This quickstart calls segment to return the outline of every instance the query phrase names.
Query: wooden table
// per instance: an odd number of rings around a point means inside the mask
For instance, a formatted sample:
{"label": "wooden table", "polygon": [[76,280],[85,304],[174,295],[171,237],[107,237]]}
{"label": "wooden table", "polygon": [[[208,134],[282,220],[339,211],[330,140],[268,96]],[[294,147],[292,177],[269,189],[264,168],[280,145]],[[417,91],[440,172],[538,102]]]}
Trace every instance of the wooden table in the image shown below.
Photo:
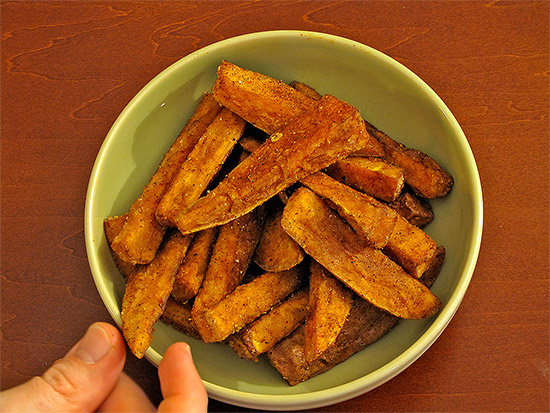
{"label": "wooden table", "polygon": [[[347,37],[380,50],[413,70],[443,98],[462,126],[478,163],[484,194],[484,233],[480,255],[472,283],[459,311],[437,342],[410,368],[386,384],[360,397],[322,409],[326,411],[457,411],[547,411],[549,407],[549,116],[549,3],[520,1],[403,2],[323,1],[90,2],[2,1],[1,166],[1,322],[2,388],[11,387],[39,374],[67,351],[92,321],[111,321],[93,284],[84,246],[83,219],[87,183],[96,154],[114,120],[129,101],[152,77],[185,55],[221,39],[252,32],[276,29],[297,29],[319,31]],[[126,371],[143,387],[155,403],[161,396],[154,366],[129,356]],[[210,400],[211,411],[243,411],[247,410]]]}

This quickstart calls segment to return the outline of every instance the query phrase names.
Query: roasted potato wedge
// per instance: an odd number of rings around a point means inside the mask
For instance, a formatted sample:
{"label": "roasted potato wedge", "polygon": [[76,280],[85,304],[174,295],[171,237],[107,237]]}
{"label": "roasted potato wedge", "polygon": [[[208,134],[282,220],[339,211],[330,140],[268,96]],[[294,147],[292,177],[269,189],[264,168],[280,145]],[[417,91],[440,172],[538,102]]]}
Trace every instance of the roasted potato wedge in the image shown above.
{"label": "roasted potato wedge", "polygon": [[323,198],[329,201],[343,218],[350,224],[357,234],[366,244],[378,249],[383,248],[387,243],[393,231],[398,215],[395,211],[367,195],[357,191],[341,183],[321,172],[318,172],[302,179],[301,183]]}
{"label": "roasted potato wedge", "polygon": [[194,204],[217,174],[242,134],[246,125],[244,120],[229,110],[224,108],[208,127],[184,162],[182,166],[159,203],[156,213],[156,218],[162,225],[175,226],[176,218]]}
{"label": "roasted potato wedge", "polygon": [[389,259],[380,251],[364,245],[353,231],[322,199],[306,188],[299,188],[291,197],[285,208],[281,224],[284,230],[314,259],[360,296],[374,305],[400,318],[419,319],[431,316],[438,312],[441,307],[441,302],[431,291],[404,271],[400,266]]}
{"label": "roasted potato wedge", "polygon": [[196,296],[201,286],[209,264],[212,251],[216,241],[218,233],[218,227],[196,233],[187,253],[181,265],[178,270],[171,295],[177,301],[183,303]]}
{"label": "roasted potato wedge", "polygon": [[270,272],[280,272],[294,267],[304,260],[304,254],[301,248],[281,227],[280,222],[282,217],[283,209],[281,203],[273,203],[266,217],[261,236],[253,256],[253,261],[264,270]]}
{"label": "roasted potato wedge", "polygon": [[347,319],[351,309],[353,301],[353,293],[341,282],[316,262],[312,261],[310,267],[311,270],[308,307],[305,325],[305,331],[304,350],[306,362],[310,363],[321,356],[335,341]]}
{"label": "roasted potato wedge", "polygon": [[405,181],[417,194],[425,198],[433,198],[446,196],[452,188],[453,182],[452,176],[447,172],[434,160],[429,156],[422,152],[415,149],[409,148],[395,141],[384,133],[378,130],[372,125],[366,122],[367,129],[373,134],[383,146],[386,160],[402,168],[403,168]]}
{"label": "roasted potato wedge", "polygon": [[121,231],[111,244],[111,248],[124,261],[135,264],[145,264],[150,262],[154,257],[163,239],[165,228],[159,224],[155,217],[156,210],[162,197],[183,163],[209,125],[221,109],[220,105],[214,100],[211,94],[205,94],[195,111],[172,146],[165,155],[157,170],[149,182],[145,187],[141,196],[134,202],[130,208],[127,219]]}
{"label": "roasted potato wedge", "polygon": [[183,304],[178,302],[171,297],[169,297],[160,319],[167,324],[189,336],[195,338],[200,339],[200,335],[192,323],[191,312],[191,307],[189,303]]}
{"label": "roasted potato wedge", "polygon": [[429,266],[436,253],[437,245],[433,239],[421,229],[408,222],[405,218],[398,216],[394,229],[388,240],[383,252],[400,265],[410,274],[417,278],[421,277]]}
{"label": "roasted potato wedge", "polygon": [[190,233],[228,222],[250,211],[302,178],[321,169],[350,154],[363,146],[365,133],[364,123],[358,111],[350,105],[331,96],[324,96],[313,109],[291,121],[279,132],[273,135],[262,145],[230,172],[224,180],[208,194],[200,199],[185,213],[177,218],[177,226],[183,234]]}
{"label": "roasted potato wedge", "polygon": [[300,273],[297,267],[287,271],[276,273],[267,272],[259,276],[250,282],[239,286],[232,292],[212,307],[205,310],[201,315],[201,322],[199,331],[204,342],[216,342],[224,340],[230,335],[238,331],[246,325],[268,311],[275,305],[297,289],[300,283]]}
{"label": "roasted potato wedge", "polygon": [[172,231],[160,248],[157,254],[150,264],[141,267],[128,279],[122,303],[121,317],[122,321],[122,331],[130,349],[136,357],[142,358],[153,339],[153,325],[160,317],[164,311],[165,306],[172,290],[176,273],[185,255],[192,238],[189,234],[185,236],[177,231]]}
{"label": "roasted potato wedge", "polygon": [[270,135],[278,131],[292,119],[306,112],[314,106],[315,102],[283,82],[262,74],[242,68],[224,60],[218,68],[216,81],[213,88],[212,93],[216,100],[222,105],[228,108],[261,130]]}
{"label": "roasted potato wedge", "polygon": [[[298,327],[294,332],[274,346],[267,354],[270,362],[290,385],[298,384],[328,370],[380,338],[393,327],[401,319],[375,307],[361,298],[355,297],[350,314],[335,342],[316,360],[310,363],[306,362],[305,353],[305,325]],[[445,251],[444,247],[438,247],[436,258],[420,280],[424,284],[428,287],[432,285],[440,271],[445,257]]]}
{"label": "roasted potato wedge", "polygon": [[271,349],[274,345],[288,335],[303,322],[306,316],[309,292],[307,289],[302,289],[289,297],[274,307],[268,312],[257,319],[238,332],[229,337],[229,344],[241,358],[257,361],[257,357]]}
{"label": "roasted potato wedge", "polygon": [[265,208],[262,206],[239,218],[220,227],[219,232],[202,285],[193,303],[192,314],[195,323],[200,332],[201,322],[197,319],[204,310],[214,305],[235,289],[241,281],[250,262],[260,236],[265,216]]}
{"label": "roasted potato wedge", "polygon": [[404,176],[402,168],[393,165],[380,158],[351,156],[335,163],[327,168],[327,174],[339,181],[353,188],[369,195],[375,198],[388,202],[392,202],[398,197],[402,190],[404,185]]}
{"label": "roasted potato wedge", "polygon": [[[127,218],[128,214],[124,214],[124,215],[112,217],[109,217],[104,220],[104,229],[107,241],[109,245],[111,244],[116,237],[120,232]],[[112,249],[110,249],[112,255],[116,265],[119,270],[125,279],[128,279],[135,270],[137,266],[136,264],[129,263],[121,259],[119,255]]]}

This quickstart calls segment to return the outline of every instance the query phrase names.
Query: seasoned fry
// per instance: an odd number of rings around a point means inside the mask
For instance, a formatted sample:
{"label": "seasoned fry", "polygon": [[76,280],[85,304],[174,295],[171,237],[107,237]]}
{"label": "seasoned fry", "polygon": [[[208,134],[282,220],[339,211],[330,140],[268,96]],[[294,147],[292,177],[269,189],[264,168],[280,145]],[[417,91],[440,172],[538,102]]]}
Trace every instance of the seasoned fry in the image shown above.
{"label": "seasoned fry", "polygon": [[253,257],[254,262],[265,271],[276,272],[287,270],[299,264],[304,259],[304,254],[301,248],[282,228],[280,224],[283,210],[281,203],[278,203],[273,205],[265,221],[261,236]]}
{"label": "seasoned fry", "polygon": [[221,109],[211,94],[205,94],[194,113],[174,143],[165,155],[157,170],[149,182],[145,187],[142,194],[132,205],[128,214],[128,218],[121,231],[111,244],[111,247],[122,260],[135,264],[147,264],[153,259],[165,233],[165,228],[156,221],[155,214],[157,207],[168,186],[195,145],[210,123]]}
{"label": "seasoned fry", "polygon": [[[368,143],[361,149],[355,152],[354,155],[359,156],[376,157],[380,157],[384,156],[384,151],[382,145],[375,139],[368,139]],[[310,86],[304,83],[296,81],[291,81],[290,86],[306,96],[314,100],[321,100],[322,95]]]}
{"label": "seasoned fry", "polygon": [[177,218],[177,225],[182,233],[191,233],[228,222],[250,211],[270,198],[304,177],[319,170],[352,153],[364,145],[364,122],[355,108],[331,96],[324,96],[314,109],[296,118],[257,149],[234,169],[226,177],[218,186],[207,195],[198,200],[188,211]]}
{"label": "seasoned fry", "polygon": [[278,342],[288,335],[303,322],[306,316],[309,292],[306,288],[293,294],[288,298],[274,307],[268,312],[260,317],[238,332],[229,337],[229,344],[241,358],[257,361],[257,356],[268,351]]}
{"label": "seasoned fry", "polygon": [[360,298],[355,298],[348,318],[341,332],[332,346],[327,349],[319,358],[308,364],[305,360],[304,346],[305,336],[305,325],[298,327],[294,332],[274,346],[267,354],[270,362],[280,373],[284,379],[292,386],[309,379],[330,369],[377,340],[393,327],[400,319],[379,309]]}
{"label": "seasoned fry", "polygon": [[306,96],[314,100],[320,100],[323,96],[315,90],[315,89],[308,85],[304,83],[297,81],[291,81],[290,86]]}
{"label": "seasoned fry", "polygon": [[425,198],[445,197],[451,189],[453,184],[453,179],[437,162],[427,155],[415,149],[409,148],[395,141],[385,134],[366,122],[367,129],[373,134],[383,146],[386,160],[404,169],[404,177],[407,184],[419,195]]}
{"label": "seasoned fry", "polygon": [[163,225],[170,226],[175,226],[175,219],[189,208],[201,195],[218,172],[242,134],[246,124],[244,120],[225,108],[224,108],[219,115],[215,118],[201,137],[187,158],[158,205],[156,213],[157,220]]}
{"label": "seasoned fry", "polygon": [[353,230],[324,203],[322,199],[306,188],[299,188],[292,196],[285,208],[281,224],[284,230],[314,259],[360,296],[374,305],[402,318],[419,319],[434,315],[441,307],[441,302],[431,291],[409,275],[398,265],[389,259],[379,250],[364,246]]}
{"label": "seasoned fry", "polygon": [[305,331],[304,350],[306,362],[310,363],[321,356],[326,350],[336,339],[348,317],[353,303],[353,293],[337,279],[316,262],[312,260],[311,267],[310,287],[308,308],[305,325]]}
{"label": "seasoned fry", "polygon": [[175,300],[183,303],[196,296],[202,284],[210,259],[212,251],[218,235],[218,227],[196,233],[187,253],[181,265],[178,270],[171,295]]}
{"label": "seasoned fry", "polygon": [[387,255],[393,260],[402,266],[408,273],[417,278],[421,276],[428,267],[436,252],[437,246],[435,242],[432,238],[419,228],[408,222],[405,218],[398,216],[394,229],[383,251]]}
{"label": "seasoned fry", "polygon": [[[305,362],[304,344],[305,330],[304,324],[297,328],[294,332],[274,346],[267,354],[270,362],[290,385],[294,385],[309,379],[330,369],[377,340],[393,327],[400,319],[377,308],[360,298],[356,296],[348,318],[335,342],[322,354],[320,358],[310,363]],[[439,273],[445,257],[445,251],[444,247],[439,247],[437,257],[420,281],[430,288]]]}
{"label": "seasoned fry", "polygon": [[408,191],[403,191],[399,197],[388,205],[395,210],[412,224],[420,228],[424,227],[434,219],[434,213],[429,203],[425,200],[420,198]]}
{"label": "seasoned fry", "polygon": [[356,233],[366,244],[379,249],[383,248],[387,243],[393,231],[398,215],[395,211],[379,202],[367,195],[357,191],[341,183],[321,172],[318,172],[302,179],[300,182],[323,198],[327,199],[335,208],[342,217],[352,226]]}
{"label": "seasoned fry", "polygon": [[262,74],[239,67],[224,60],[218,68],[216,81],[212,91],[214,98],[222,105],[228,108],[256,127],[270,135],[278,131],[292,119],[304,113],[314,106],[315,102],[283,82]]}
{"label": "seasoned fry", "polygon": [[212,254],[201,288],[195,298],[192,310],[192,315],[195,323],[200,330],[200,322],[198,318],[205,309],[214,305],[232,291],[241,281],[250,262],[260,236],[265,214],[265,208],[259,207],[251,212],[221,227]]}
{"label": "seasoned fry", "polygon": [[169,296],[164,311],[161,316],[162,321],[189,336],[195,338],[200,339],[200,335],[192,323],[191,314],[191,307],[188,303],[184,304],[179,303]]}
{"label": "seasoned fry", "polygon": [[392,202],[398,197],[402,190],[404,185],[404,177],[402,168],[398,167],[378,158],[351,156],[332,165],[327,168],[327,172],[330,176],[347,185],[353,188],[369,195],[387,202]]}
{"label": "seasoned fry", "polygon": [[122,319],[122,331],[130,349],[136,357],[142,358],[153,339],[153,325],[161,316],[172,289],[176,273],[185,255],[193,236],[184,236],[176,230],[169,234],[156,255],[149,265],[140,267],[128,280],[123,298],[121,315]]}
{"label": "seasoned fry", "polygon": [[[107,241],[109,245],[113,242],[114,238],[119,234],[127,218],[128,214],[126,214],[119,216],[113,217],[109,217],[104,220],[104,229]],[[136,269],[136,265],[127,262],[121,259],[117,253],[114,250],[110,249],[112,255],[116,265],[119,270],[126,280]]]}
{"label": "seasoned fry", "polygon": [[250,282],[239,286],[231,293],[212,307],[206,310],[202,315],[202,322],[198,330],[205,342],[217,342],[223,340],[263,314],[295,290],[300,282],[299,270],[296,268],[287,271],[276,273],[264,273]]}

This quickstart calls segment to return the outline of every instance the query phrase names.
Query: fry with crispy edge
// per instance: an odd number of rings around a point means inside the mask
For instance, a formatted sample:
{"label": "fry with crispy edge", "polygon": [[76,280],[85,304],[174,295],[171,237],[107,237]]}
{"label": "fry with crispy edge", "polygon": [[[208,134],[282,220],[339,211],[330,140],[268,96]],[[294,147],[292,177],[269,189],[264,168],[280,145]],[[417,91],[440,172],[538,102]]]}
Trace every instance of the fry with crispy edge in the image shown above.
{"label": "fry with crispy edge", "polygon": [[298,288],[300,281],[300,273],[298,267],[286,271],[275,273],[268,272],[261,275],[246,284],[241,285],[211,308],[206,309],[201,318],[203,323],[200,327],[200,334],[205,342],[218,342],[223,340],[260,316],[268,311],[287,296]]}
{"label": "fry with crispy edge", "polygon": [[379,158],[351,156],[347,158],[337,162],[327,168],[327,174],[339,181],[355,189],[365,193],[375,198],[388,202],[392,202],[398,197],[402,190],[404,185],[404,176],[402,168],[393,165]]}
{"label": "fry with crispy edge", "polygon": [[329,346],[335,341],[347,319],[351,309],[353,301],[353,293],[341,282],[315,261],[312,261],[310,267],[311,271],[310,280],[310,287],[308,308],[305,325],[305,331],[304,350],[306,362],[311,362],[320,357]]}
{"label": "fry with crispy edge", "polygon": [[389,259],[380,251],[364,245],[351,228],[316,195],[306,188],[299,188],[291,197],[285,208],[281,224],[284,230],[314,259],[360,296],[374,305],[401,318],[419,319],[431,316],[438,312],[441,307],[441,302],[432,292],[404,271],[400,266]]}
{"label": "fry with crispy edge", "polygon": [[[362,299],[356,296],[349,316],[335,342],[317,359],[310,363],[305,361],[304,346],[305,326],[301,325],[292,333],[274,346],[267,354],[270,362],[290,385],[294,385],[309,379],[330,369],[377,340],[390,330],[401,319],[379,309]],[[425,286],[430,287],[439,273],[445,258],[445,247],[439,246],[436,258],[420,280]]]}
{"label": "fry with crispy edge", "polygon": [[170,226],[175,226],[175,219],[189,208],[201,195],[218,172],[242,134],[246,124],[244,120],[229,110],[224,108],[208,127],[182,165],[159,204],[156,213],[157,220],[163,225]]}
{"label": "fry with crispy edge", "polygon": [[[384,157],[384,151],[382,145],[374,139],[369,139],[368,144],[363,148],[353,154],[357,156],[378,157]],[[322,98],[322,95],[318,93],[315,89],[308,85],[304,83],[296,81],[291,81],[290,86],[306,96],[314,100],[318,100]]]}
{"label": "fry with crispy edge", "polygon": [[452,188],[453,182],[452,176],[447,172],[434,160],[429,156],[422,152],[415,149],[409,148],[395,141],[366,121],[366,126],[370,133],[374,135],[383,146],[386,160],[404,169],[404,178],[407,184],[419,195],[425,198],[433,198],[446,196]]}
{"label": "fry with crispy edge", "polygon": [[241,281],[250,262],[260,236],[266,209],[262,206],[245,215],[220,227],[219,232],[202,285],[194,301],[192,311],[193,320],[201,335],[203,325],[202,314],[206,309],[213,306],[234,290]]}
{"label": "fry with crispy edge", "polygon": [[290,296],[285,300],[235,334],[229,337],[229,344],[241,358],[257,361],[259,355],[268,351],[278,342],[288,335],[303,322],[306,317],[309,293],[308,289],[303,289]]}
{"label": "fry with crispy edge", "polygon": [[228,108],[261,130],[271,135],[279,130],[292,119],[304,113],[314,106],[315,102],[286,84],[269,76],[245,69],[224,60],[218,68],[216,81],[212,90],[213,97],[222,105]]}
{"label": "fry with crispy edge", "polygon": [[218,235],[218,227],[196,233],[185,257],[177,272],[173,288],[171,295],[175,300],[183,303],[196,296],[201,286],[208,267],[212,251]]}
{"label": "fry with crispy edge", "polygon": [[301,180],[301,183],[323,198],[329,201],[343,218],[352,226],[356,233],[366,244],[378,249],[383,248],[387,243],[394,229],[395,223],[398,217],[397,212],[367,195],[351,188],[339,182],[320,171]]}
{"label": "fry with crispy edge", "polygon": [[281,131],[273,135],[247,158],[234,168],[220,184],[208,194],[200,199],[185,213],[177,218],[177,226],[183,234],[190,233],[225,223],[245,214],[304,177],[325,167],[359,149],[364,145],[365,130],[363,121],[358,111],[353,107],[331,96],[327,95],[321,99],[313,109],[289,122]]}
{"label": "fry with crispy edge", "polygon": [[253,261],[265,271],[276,272],[287,270],[299,264],[304,258],[304,254],[301,248],[282,228],[280,224],[283,211],[283,204],[274,202],[269,209],[269,212],[266,217],[261,236],[253,256]]}
{"label": "fry with crispy edge", "polygon": [[131,206],[127,220],[118,236],[111,242],[111,247],[122,260],[136,264],[145,264],[150,262],[154,257],[162,241],[166,229],[156,221],[155,215],[158,205],[168,186],[195,145],[210,123],[221,109],[220,105],[214,100],[211,94],[205,94],[194,113],[174,143],[165,155],[157,170],[149,182],[145,187],[141,196]]}
{"label": "fry with crispy edge", "polygon": [[421,229],[410,223],[403,216],[398,216],[393,230],[383,251],[386,255],[403,267],[408,273],[418,279],[428,268],[436,253],[437,245],[433,239]]}
{"label": "fry with crispy edge", "polygon": [[139,268],[128,280],[123,298],[121,315],[122,321],[122,331],[130,349],[136,357],[142,358],[153,339],[153,326],[162,314],[172,289],[176,273],[185,255],[193,236],[185,236],[177,231],[172,231],[159,249],[157,254],[150,264]]}
{"label": "fry with crispy edge", "polygon": [[[104,231],[106,236],[107,242],[110,245],[115,238],[120,232],[127,218],[128,214],[126,214],[119,216],[109,217],[104,220]],[[135,270],[137,266],[136,264],[129,263],[121,259],[117,253],[114,250],[110,249],[112,255],[116,265],[119,270],[126,280]]]}
{"label": "fry with crispy edge", "polygon": [[166,304],[164,311],[161,316],[161,320],[167,324],[189,336],[195,338],[200,339],[200,335],[192,323],[191,312],[191,305],[188,303],[183,304],[178,302],[171,297],[169,297]]}

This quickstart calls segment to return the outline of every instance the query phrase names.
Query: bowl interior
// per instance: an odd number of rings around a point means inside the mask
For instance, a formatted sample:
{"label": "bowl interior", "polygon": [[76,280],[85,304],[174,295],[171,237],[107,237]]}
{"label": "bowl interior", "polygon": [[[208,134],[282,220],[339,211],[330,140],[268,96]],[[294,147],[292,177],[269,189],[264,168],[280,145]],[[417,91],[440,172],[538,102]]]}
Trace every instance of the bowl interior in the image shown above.
{"label": "bowl interior", "polygon": [[319,33],[282,31],[251,34],[223,41],[200,50],[182,59],[160,74],[135,96],[113,125],[98,155],[90,181],[86,206],[85,228],[88,255],[93,276],[104,303],[116,322],[120,325],[120,309],[125,283],[113,262],[103,231],[102,221],[106,216],[124,214],[140,193],[166,152],[193,111],[203,93],[210,90],[215,80],[217,66],[223,59],[287,82],[298,80],[309,84],[323,94],[329,93],[356,106],[367,120],[398,141],[426,152],[451,173],[456,181],[448,198],[432,201],[436,219],[425,229],[437,242],[447,248],[446,262],[432,290],[446,305],[438,315],[426,320],[401,322],[380,340],[326,373],[293,387],[287,385],[264,358],[257,363],[242,360],[225,344],[204,344],[158,322],[155,328],[155,337],[146,357],[155,364],[159,363],[166,348],[173,342],[184,340],[191,345],[195,362],[211,396],[222,401],[255,408],[289,409],[319,406],[347,399],[380,385],[407,367],[427,349],[439,335],[455,313],[469,283],[477,257],[481,235],[481,188],[475,163],[468,143],[455,119],[437,95],[414,74],[390,58],[366,46],[344,39]]}

